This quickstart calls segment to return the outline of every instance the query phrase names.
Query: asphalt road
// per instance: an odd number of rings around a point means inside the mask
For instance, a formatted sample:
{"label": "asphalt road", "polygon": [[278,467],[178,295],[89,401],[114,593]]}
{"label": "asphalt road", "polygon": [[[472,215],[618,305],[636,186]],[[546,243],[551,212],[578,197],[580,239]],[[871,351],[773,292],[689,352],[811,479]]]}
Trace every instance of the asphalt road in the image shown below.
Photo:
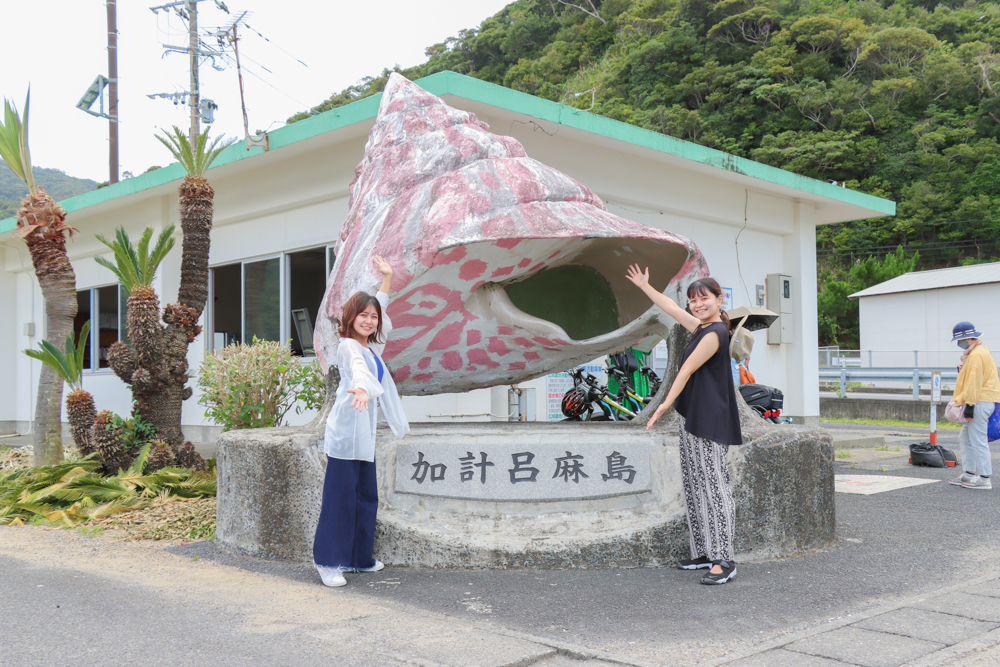
{"label": "asphalt road", "polygon": [[122,663],[131,665],[173,667],[191,665],[220,667],[342,665],[346,667],[362,667],[405,664],[338,651],[322,640],[299,636],[293,641],[283,638],[277,641],[273,635],[242,632],[242,618],[227,609],[175,599],[153,590],[67,568],[38,568],[19,558],[0,557],[0,618],[0,667],[50,667],[55,664],[85,667]]}
{"label": "asphalt road", "polygon": [[[668,569],[537,571],[459,571],[387,569],[379,573],[351,576],[349,587],[335,591],[322,588],[311,566],[242,559],[220,552],[211,541],[169,546],[180,564],[209,563],[225,572],[265,574],[266,590],[246,589],[241,593],[260,607],[281,606],[286,591],[317,598],[332,616],[305,612],[297,630],[260,629],[247,613],[215,599],[181,577],[171,595],[143,583],[76,567],[72,559],[44,566],[33,564],[37,553],[0,554],[0,666],[67,664],[96,665],[122,659],[137,665],[442,665],[470,649],[462,633],[441,640],[455,651],[447,661],[394,660],[391,652],[373,656],[358,646],[377,646],[394,623],[399,637],[419,636],[435,618],[491,627],[603,651],[635,661],[691,665],[908,598],[1000,572],[996,555],[1000,546],[1000,491],[972,491],[944,483],[957,469],[916,468],[906,464],[907,451],[879,462],[897,475],[931,479],[937,482],[868,496],[837,493],[837,541],[826,549],[776,561],[740,563],[737,580],[723,587],[700,586],[699,574]],[[337,617],[350,611],[332,605],[348,596],[373,608],[391,609],[363,631],[351,632],[346,622],[373,612]],[[836,463],[837,473],[875,473],[875,468]],[[115,550],[108,538],[95,538],[92,552]],[[399,620],[408,608],[428,616]],[[495,650],[522,650],[508,639]],[[496,664],[519,664],[498,658]]]}
{"label": "asphalt road", "polygon": [[[736,582],[718,588],[698,584],[699,574],[669,569],[538,571],[428,571],[389,569],[352,582],[352,590],[375,599],[400,602],[443,614],[466,616],[487,615],[492,622],[535,635],[555,638],[614,652],[634,652],[649,657],[667,649],[709,655],[851,614],[1000,570],[995,558],[1000,546],[1000,492],[971,491],[945,483],[956,469],[917,468],[906,464],[906,451],[889,461],[894,475],[933,479],[939,482],[868,496],[837,493],[837,542],[827,549],[777,561],[740,563]],[[180,546],[175,551],[303,582],[317,580],[311,567],[241,560],[219,552],[211,542]],[[856,474],[869,471],[837,464],[837,473]]]}

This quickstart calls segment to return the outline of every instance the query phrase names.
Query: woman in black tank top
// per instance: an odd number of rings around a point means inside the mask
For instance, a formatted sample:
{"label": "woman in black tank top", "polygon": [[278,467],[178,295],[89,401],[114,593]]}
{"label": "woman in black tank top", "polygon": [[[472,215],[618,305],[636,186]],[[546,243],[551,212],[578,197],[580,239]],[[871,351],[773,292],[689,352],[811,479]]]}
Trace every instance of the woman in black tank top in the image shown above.
{"label": "woman in black tank top", "polygon": [[679,370],[664,401],[655,411],[647,426],[647,431],[673,404],[678,412],[682,479],[690,533],[691,559],[679,561],[676,566],[681,569],[711,568],[701,581],[706,584],[725,584],[737,574],[732,545],[735,528],[735,509],[727,460],[728,446],[742,444],[738,410],[729,358],[730,322],[722,308],[723,296],[718,282],[711,278],[696,280],[687,289],[689,312],[650,285],[648,269],[640,270],[639,265],[631,265],[627,274],[628,279],[645,292],[653,302],[694,335],[684,354]]}

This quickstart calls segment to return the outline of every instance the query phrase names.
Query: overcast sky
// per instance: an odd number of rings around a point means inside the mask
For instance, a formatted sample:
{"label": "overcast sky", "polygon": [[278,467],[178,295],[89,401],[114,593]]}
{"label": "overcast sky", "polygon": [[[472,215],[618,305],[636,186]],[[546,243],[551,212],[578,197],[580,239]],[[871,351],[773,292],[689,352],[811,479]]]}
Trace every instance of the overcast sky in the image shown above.
{"label": "overcast sky", "polygon": [[[199,28],[223,27],[237,11],[249,10],[245,22],[260,35],[240,25],[240,53],[250,131],[279,128],[291,114],[310,108],[362,78],[398,64],[405,67],[425,62],[424,49],[466,28],[474,28],[513,0],[370,0],[346,2],[341,0],[225,0],[231,14],[219,10],[213,0],[199,2]],[[75,108],[78,101],[98,74],[107,75],[107,14],[104,0],[1,0],[5,32],[0,48],[0,93],[22,109],[29,82],[31,86],[30,147],[35,167],[58,168],[70,175],[100,181],[108,180],[108,122]],[[163,44],[186,46],[186,26],[179,17],[163,10],[155,14],[148,8],[168,1],[117,0],[120,135],[120,170],[138,175],[152,165],[164,166],[173,160],[153,135],[175,124],[186,131],[190,123],[187,109],[164,99],[148,99],[147,94],[188,90],[188,55],[177,53],[164,54]],[[215,61],[226,69],[216,72],[209,60],[201,66],[201,92],[219,105],[210,134],[244,135],[236,67],[229,62]]]}

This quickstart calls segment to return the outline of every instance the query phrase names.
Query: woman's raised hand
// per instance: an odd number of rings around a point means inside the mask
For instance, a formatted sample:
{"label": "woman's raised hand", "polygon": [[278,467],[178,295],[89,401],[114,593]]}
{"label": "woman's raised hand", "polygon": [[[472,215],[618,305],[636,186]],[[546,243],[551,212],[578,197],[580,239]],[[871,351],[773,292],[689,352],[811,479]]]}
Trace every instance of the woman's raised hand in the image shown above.
{"label": "woman's raised hand", "polygon": [[381,256],[375,255],[372,260],[376,266],[377,270],[385,277],[391,277],[393,274],[393,269],[387,260]]}
{"label": "woman's raised hand", "polygon": [[641,288],[649,284],[649,271],[648,267],[643,271],[641,271],[638,264],[634,264],[629,266],[626,276],[630,281],[638,287]]}
{"label": "woman's raised hand", "polygon": [[348,389],[347,393],[353,393],[353,399],[351,405],[354,408],[359,412],[367,410],[369,399],[368,395],[365,389],[361,388],[357,388],[355,389]]}

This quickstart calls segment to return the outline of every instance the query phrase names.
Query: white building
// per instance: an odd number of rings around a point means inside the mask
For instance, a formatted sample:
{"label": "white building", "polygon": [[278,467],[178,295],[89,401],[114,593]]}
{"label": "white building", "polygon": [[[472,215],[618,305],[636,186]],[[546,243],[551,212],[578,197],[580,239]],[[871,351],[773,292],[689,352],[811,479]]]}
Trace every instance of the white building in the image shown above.
{"label": "white building", "polygon": [[[768,274],[787,276],[783,337],[758,331],[752,366],[758,381],[784,390],[786,414],[811,423],[819,417],[815,234],[816,225],[895,214],[896,204],[453,73],[442,71],[417,83],[455,107],[473,112],[499,134],[509,134],[523,143],[528,155],[570,175],[599,193],[614,214],[684,235],[700,246],[716,279],[732,292],[732,306],[768,304],[763,294]],[[197,369],[207,351],[236,339],[249,340],[252,336],[287,339],[300,348],[290,311],[309,308],[313,321],[333,259],[332,248],[346,214],[351,181],[381,100],[376,95],[271,132],[269,151],[237,144],[224,151],[207,175],[216,192],[211,258],[212,294],[202,325],[206,331],[189,347],[190,368]],[[68,245],[80,296],[79,327],[91,313],[98,313],[84,386],[95,395],[97,407],[126,415],[130,410],[130,392],[106,366],[101,354],[123,331],[122,302],[113,275],[93,261],[96,255],[110,255],[93,234],[111,235],[122,224],[135,239],[147,225],[158,229],[179,221],[176,189],[184,172],[175,164],[63,202],[70,214],[68,222],[82,233]],[[0,366],[6,381],[0,384],[0,432],[24,431],[33,417],[39,365],[19,351],[37,345],[45,323],[43,302],[24,243],[10,234],[16,221],[0,220]],[[460,394],[404,398],[410,420],[490,419],[489,413],[507,414],[507,389],[493,388]],[[180,258],[179,244],[162,266],[155,285],[164,304],[176,298]],[[196,393],[184,406],[183,420],[188,438],[196,440],[213,437]],[[545,418],[545,378],[521,384],[536,389],[537,416]],[[260,319],[246,317],[259,310]]]}
{"label": "white building", "polygon": [[860,342],[864,366],[866,351],[871,350],[873,366],[908,365],[914,364],[914,351],[929,351],[918,355],[920,366],[950,367],[955,365],[959,351],[951,341],[953,327],[960,321],[971,321],[984,335],[984,341],[996,358],[1000,351],[1000,311],[995,306],[1000,300],[1000,262],[907,273],[851,295],[859,301]]}

